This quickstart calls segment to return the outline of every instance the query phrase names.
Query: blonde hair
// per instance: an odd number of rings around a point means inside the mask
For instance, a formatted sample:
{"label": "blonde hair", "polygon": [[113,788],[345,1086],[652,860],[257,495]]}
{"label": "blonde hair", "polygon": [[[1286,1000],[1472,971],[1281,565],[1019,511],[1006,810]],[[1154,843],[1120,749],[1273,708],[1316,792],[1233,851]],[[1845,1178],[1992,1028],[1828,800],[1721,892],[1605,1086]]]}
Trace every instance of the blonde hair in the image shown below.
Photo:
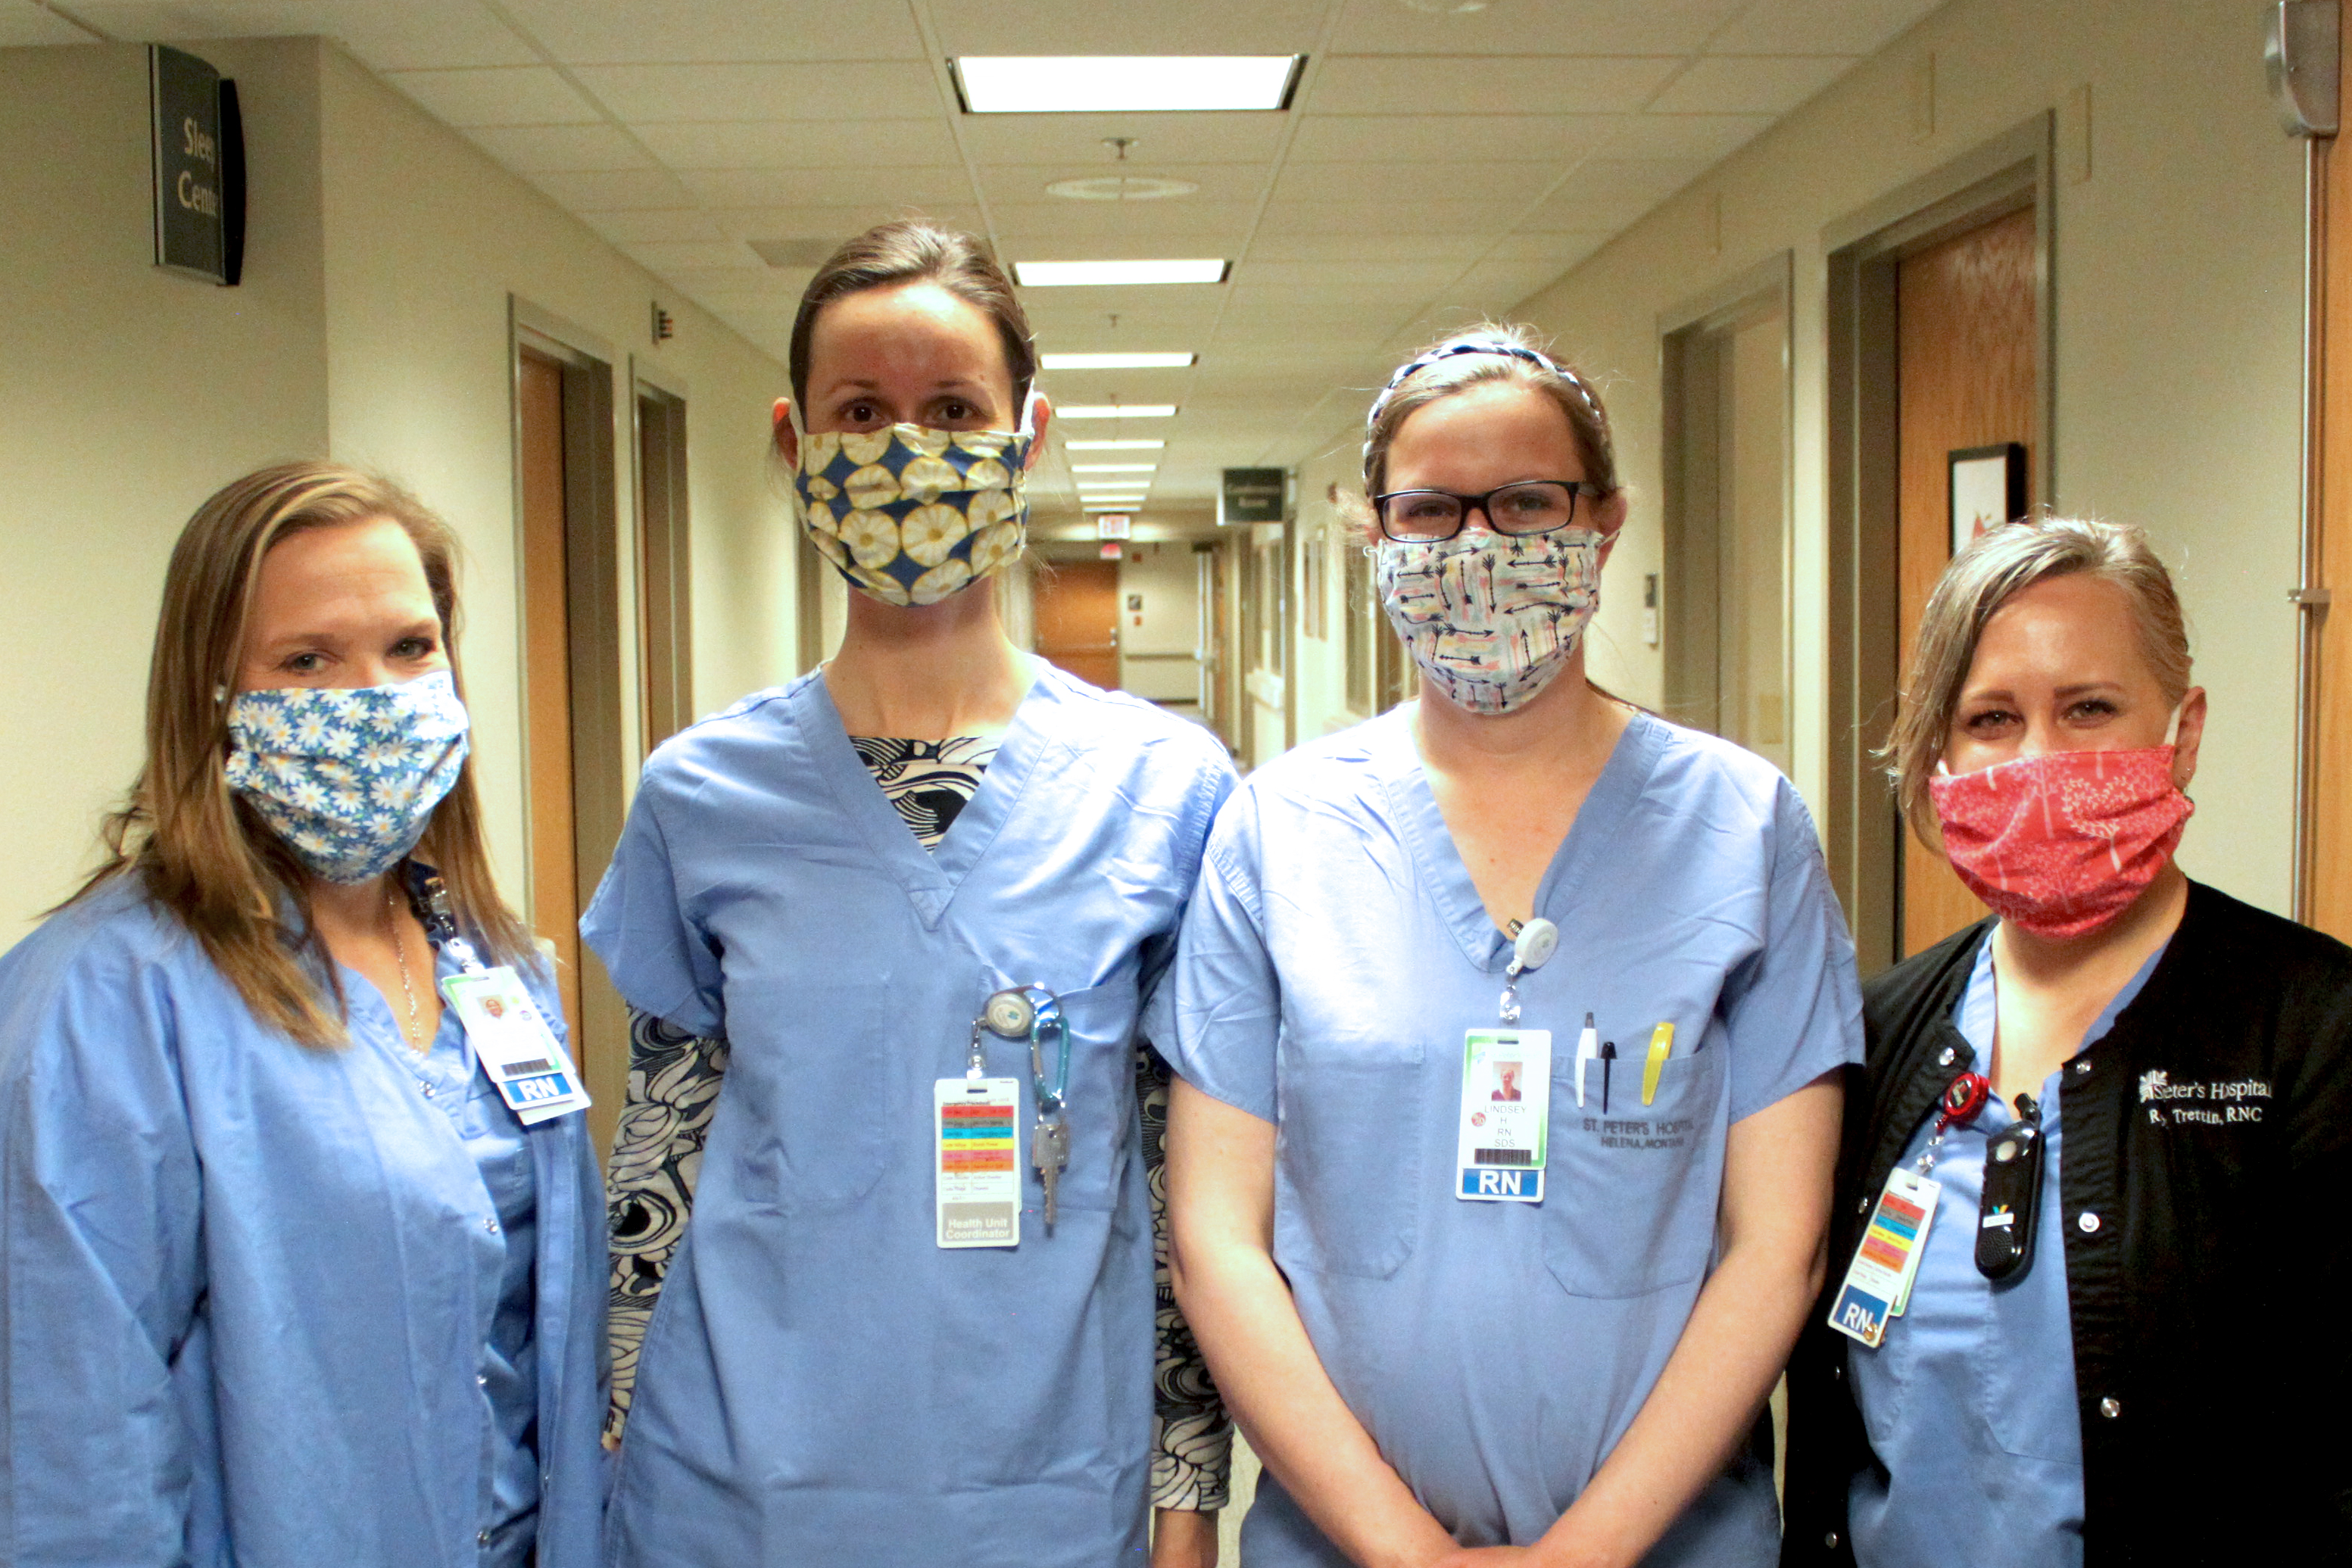
{"label": "blonde hair", "polygon": [[1882,750],[1904,817],[1924,844],[1939,849],[1940,836],[1927,784],[1944,750],[1984,627],[2014,594],[2038,582],[2077,573],[2115,583],[2125,594],[2144,658],[2168,703],[2177,705],[2189,688],[2191,661],[2183,615],[2169,575],[2137,528],[2081,519],[2050,517],[2015,522],[1991,528],[1955,557],[1937,582],[1924,611],[1891,736]]}
{"label": "blonde hair", "polygon": [[[456,662],[455,533],[404,489],[380,477],[331,464],[307,461],[268,467],[233,482],[205,502],[186,525],[171,556],[152,655],[146,711],[146,759],[125,804],[107,817],[102,834],[108,858],[68,904],[124,875],[138,874],[149,896],[186,927],[259,1020],[311,1047],[345,1041],[342,986],[311,921],[307,869],[226,779],[228,705],[264,556],[278,541],[300,532],[388,518],[402,528],[416,546],[461,694]],[[457,922],[496,961],[520,961],[533,951],[528,931],[498,896],[482,841],[480,813],[470,758],[428,823],[415,855],[440,871]]]}

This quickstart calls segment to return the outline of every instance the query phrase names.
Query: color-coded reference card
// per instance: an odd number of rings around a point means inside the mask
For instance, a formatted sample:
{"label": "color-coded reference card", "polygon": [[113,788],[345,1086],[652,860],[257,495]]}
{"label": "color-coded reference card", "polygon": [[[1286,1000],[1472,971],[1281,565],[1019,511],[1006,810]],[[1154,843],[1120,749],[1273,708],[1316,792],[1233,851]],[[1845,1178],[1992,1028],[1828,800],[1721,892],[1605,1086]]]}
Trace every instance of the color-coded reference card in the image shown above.
{"label": "color-coded reference card", "polygon": [[1828,1318],[1832,1327],[1874,1350],[1882,1343],[1892,1319],[1904,1313],[1942,1189],[1939,1183],[1900,1166],[1890,1173]]}
{"label": "color-coded reference card", "polygon": [[935,1081],[934,1110],[937,1245],[943,1249],[1017,1247],[1020,1240],[1021,1179],[1018,1153],[1019,1080],[1013,1078],[957,1078]]}

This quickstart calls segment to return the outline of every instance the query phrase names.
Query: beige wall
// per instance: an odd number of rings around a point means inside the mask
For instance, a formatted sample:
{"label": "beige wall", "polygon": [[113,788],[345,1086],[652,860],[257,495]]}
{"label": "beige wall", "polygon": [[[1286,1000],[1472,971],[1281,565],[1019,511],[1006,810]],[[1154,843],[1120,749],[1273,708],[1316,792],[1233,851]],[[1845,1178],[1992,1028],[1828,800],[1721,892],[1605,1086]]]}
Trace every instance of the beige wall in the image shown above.
{"label": "beige wall", "polygon": [[[1642,702],[1658,700],[1663,666],[1639,636],[1641,576],[1660,570],[1658,319],[1785,250],[1793,255],[1792,777],[1818,801],[1833,738],[1826,722],[1825,228],[2044,111],[2059,111],[2054,267],[2056,494],[2061,509],[2145,525],[2179,576],[2214,716],[2182,862],[2192,873],[2274,910],[2289,899],[2294,626],[2284,595],[2295,584],[2303,153],[2279,132],[2263,87],[2259,0],[2178,0],[2157,14],[2131,0],[1954,0],[1519,308],[1598,379],[1612,411],[1622,471],[1635,491],[1628,535],[1612,558],[1590,647],[1593,677]],[[1932,131],[1915,135],[1915,105],[1923,77],[1932,77]],[[2088,179],[2081,174],[2083,89],[2088,88]],[[1301,711],[1301,735],[1316,733],[1318,717]]]}
{"label": "beige wall", "polygon": [[205,46],[205,56],[240,81],[249,143],[250,222],[245,283],[232,290],[159,271],[153,264],[146,55],[140,47],[0,49],[0,243],[15,320],[0,343],[0,946],[15,941],[39,909],[66,895],[92,861],[99,814],[120,798],[139,765],[146,673],[165,557],[185,517],[225,479],[271,460],[320,452],[327,438],[321,244],[316,224],[318,98],[314,45],[272,41]]}
{"label": "beige wall", "polygon": [[[635,356],[688,402],[697,706],[706,712],[791,674],[793,640],[791,536],[764,468],[768,403],[784,389],[783,369],[656,280],[486,155],[316,39],[205,41],[196,51],[239,81],[252,167],[247,267],[242,287],[226,290],[168,276],[152,267],[144,50],[108,46],[0,51],[0,123],[18,154],[0,165],[0,263],[24,313],[0,357],[0,945],[12,940],[89,862],[97,817],[137,768],[145,664],[164,559],[181,523],[216,486],[266,460],[321,454],[384,468],[451,518],[467,545],[465,650],[495,859],[510,893],[523,885],[509,295],[601,339],[625,376]],[[633,526],[625,382],[617,386],[622,526]],[[646,325],[656,298],[677,317],[677,338],[656,349]]]}

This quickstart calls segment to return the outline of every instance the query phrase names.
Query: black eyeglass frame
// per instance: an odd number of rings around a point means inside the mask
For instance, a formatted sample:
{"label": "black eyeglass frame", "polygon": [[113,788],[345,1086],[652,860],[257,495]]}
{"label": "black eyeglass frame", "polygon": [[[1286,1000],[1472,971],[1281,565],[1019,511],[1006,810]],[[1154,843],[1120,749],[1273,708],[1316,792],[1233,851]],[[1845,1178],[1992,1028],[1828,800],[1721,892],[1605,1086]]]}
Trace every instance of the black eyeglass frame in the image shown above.
{"label": "black eyeglass frame", "polygon": [[[1588,481],[1531,480],[1514,481],[1480,495],[1467,495],[1425,487],[1392,491],[1370,497],[1376,525],[1383,538],[1398,542],[1440,542],[1458,536],[1474,508],[1486,517],[1489,528],[1502,537],[1521,538],[1537,537],[1571,526],[1575,522],[1578,497],[1605,498],[1608,493]],[[1569,517],[1549,528],[1528,530],[1507,529],[1498,526],[1490,505],[1493,497],[1532,485],[1558,485],[1569,490]],[[1452,529],[1444,534],[1397,535],[1389,528],[1386,505],[1395,498],[1416,496],[1444,497],[1457,503],[1460,508]]]}

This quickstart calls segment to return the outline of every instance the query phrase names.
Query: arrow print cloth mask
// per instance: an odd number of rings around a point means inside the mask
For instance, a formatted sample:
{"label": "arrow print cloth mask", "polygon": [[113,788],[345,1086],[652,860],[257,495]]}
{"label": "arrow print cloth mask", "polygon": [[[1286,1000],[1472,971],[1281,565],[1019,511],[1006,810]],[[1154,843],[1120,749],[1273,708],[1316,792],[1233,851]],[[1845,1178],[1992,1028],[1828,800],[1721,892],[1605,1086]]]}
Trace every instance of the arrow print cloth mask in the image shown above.
{"label": "arrow print cloth mask", "polygon": [[1506,714],[1531,700],[1564,668],[1577,648],[1597,604],[1601,534],[1572,526],[1544,534],[1518,536],[1462,533],[1445,540],[1381,540],[1376,547],[1376,572],[1386,614],[1426,679],[1461,707],[1483,715]]}

